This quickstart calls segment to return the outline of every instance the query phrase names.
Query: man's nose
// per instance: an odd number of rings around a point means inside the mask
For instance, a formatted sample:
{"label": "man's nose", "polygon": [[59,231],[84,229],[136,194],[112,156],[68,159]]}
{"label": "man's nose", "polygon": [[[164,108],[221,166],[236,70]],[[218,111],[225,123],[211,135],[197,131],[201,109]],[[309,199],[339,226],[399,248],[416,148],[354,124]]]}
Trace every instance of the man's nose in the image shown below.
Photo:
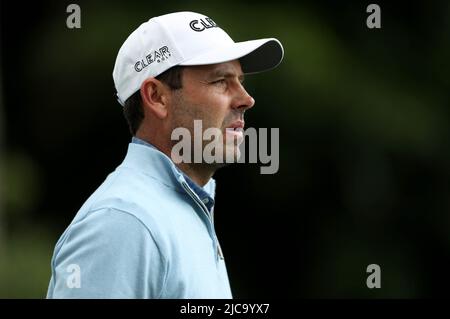
{"label": "man's nose", "polygon": [[239,87],[238,87],[235,100],[233,104],[233,107],[238,109],[242,111],[246,111],[254,106],[255,102],[254,98],[247,92],[241,83],[239,83]]}

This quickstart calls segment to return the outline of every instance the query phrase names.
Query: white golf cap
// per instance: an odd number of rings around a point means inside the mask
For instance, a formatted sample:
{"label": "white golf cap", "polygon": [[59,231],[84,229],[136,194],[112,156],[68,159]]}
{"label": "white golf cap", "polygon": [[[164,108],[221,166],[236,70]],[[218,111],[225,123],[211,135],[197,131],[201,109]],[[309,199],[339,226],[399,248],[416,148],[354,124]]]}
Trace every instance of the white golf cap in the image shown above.
{"label": "white golf cap", "polygon": [[138,27],[124,42],[118,53],[113,72],[113,77],[119,103],[123,106],[126,100],[139,89],[144,80],[150,77],[155,77],[172,67],[179,65],[186,66],[215,64],[239,59],[242,69],[245,74],[265,71],[276,67],[282,60],[284,53],[281,43],[276,38],[269,38],[240,42],[235,42],[210,18],[202,14],[191,12],[176,12],[152,18]]}

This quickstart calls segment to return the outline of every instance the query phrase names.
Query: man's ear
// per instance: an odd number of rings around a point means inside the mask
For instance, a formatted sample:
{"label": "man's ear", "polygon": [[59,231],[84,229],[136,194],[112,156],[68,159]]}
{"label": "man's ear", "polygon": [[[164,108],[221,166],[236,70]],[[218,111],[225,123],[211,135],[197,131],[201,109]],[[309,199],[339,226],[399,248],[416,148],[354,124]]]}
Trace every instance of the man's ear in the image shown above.
{"label": "man's ear", "polygon": [[167,106],[169,90],[164,85],[162,82],[152,77],[147,79],[141,84],[140,92],[143,104],[144,109],[151,111],[157,118],[164,119],[167,115]]}

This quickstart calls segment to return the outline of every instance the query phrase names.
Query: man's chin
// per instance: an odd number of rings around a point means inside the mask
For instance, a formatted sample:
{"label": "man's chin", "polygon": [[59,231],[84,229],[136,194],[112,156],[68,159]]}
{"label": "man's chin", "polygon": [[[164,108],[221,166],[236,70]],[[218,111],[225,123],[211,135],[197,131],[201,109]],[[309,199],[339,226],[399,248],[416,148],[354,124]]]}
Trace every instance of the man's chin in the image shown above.
{"label": "man's chin", "polygon": [[238,146],[232,145],[227,149],[225,150],[224,155],[224,160],[227,164],[236,163],[237,163],[241,156],[241,152]]}
{"label": "man's chin", "polygon": [[224,139],[224,145],[227,146],[233,146],[233,144],[238,146],[243,142],[244,138],[243,131],[238,131],[228,130],[225,132]]}

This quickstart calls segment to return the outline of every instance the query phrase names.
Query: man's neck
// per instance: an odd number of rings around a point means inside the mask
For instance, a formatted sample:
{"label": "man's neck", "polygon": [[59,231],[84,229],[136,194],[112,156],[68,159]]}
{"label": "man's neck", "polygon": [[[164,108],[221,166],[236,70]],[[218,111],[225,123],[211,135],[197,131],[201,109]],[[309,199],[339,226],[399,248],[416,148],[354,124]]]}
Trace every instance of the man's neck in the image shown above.
{"label": "man's neck", "polygon": [[[180,163],[175,165],[194,182],[201,187],[208,183],[208,181],[213,177],[214,172],[211,168],[211,165],[186,163]],[[165,154],[168,155],[170,158],[170,154]]]}

